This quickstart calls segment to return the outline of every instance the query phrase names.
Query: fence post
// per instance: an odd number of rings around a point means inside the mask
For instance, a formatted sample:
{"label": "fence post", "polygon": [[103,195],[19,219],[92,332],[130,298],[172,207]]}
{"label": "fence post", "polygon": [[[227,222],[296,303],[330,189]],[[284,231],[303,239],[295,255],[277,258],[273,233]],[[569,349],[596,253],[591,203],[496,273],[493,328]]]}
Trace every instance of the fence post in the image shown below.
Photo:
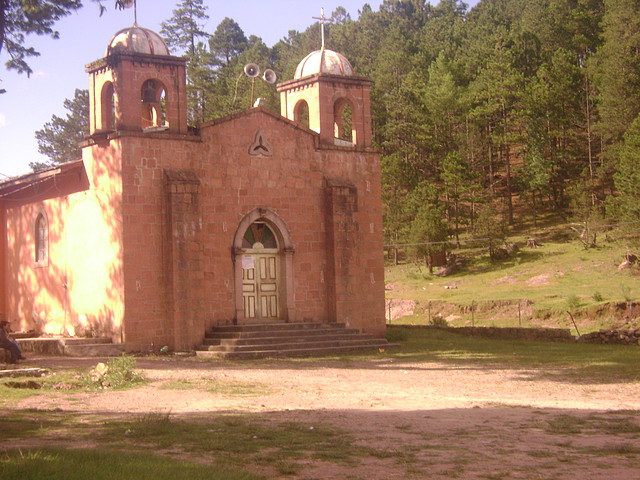
{"label": "fence post", "polygon": [[472,301],[471,307],[472,319],[472,327],[475,327],[475,301]]}

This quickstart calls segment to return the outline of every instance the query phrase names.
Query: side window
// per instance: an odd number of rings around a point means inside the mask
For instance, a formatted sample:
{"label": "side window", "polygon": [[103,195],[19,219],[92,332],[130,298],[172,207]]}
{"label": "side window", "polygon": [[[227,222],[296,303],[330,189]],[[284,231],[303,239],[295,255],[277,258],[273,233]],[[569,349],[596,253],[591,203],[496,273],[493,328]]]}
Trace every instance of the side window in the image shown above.
{"label": "side window", "polygon": [[46,266],[48,261],[48,224],[46,215],[42,212],[37,215],[35,226],[35,260],[36,266]]}

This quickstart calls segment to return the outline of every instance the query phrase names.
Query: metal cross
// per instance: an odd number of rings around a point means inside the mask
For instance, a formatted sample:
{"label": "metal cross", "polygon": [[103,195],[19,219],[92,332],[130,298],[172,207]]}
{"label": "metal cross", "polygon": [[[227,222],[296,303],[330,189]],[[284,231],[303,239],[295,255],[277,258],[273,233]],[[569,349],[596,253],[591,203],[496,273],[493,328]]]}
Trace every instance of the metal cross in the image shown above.
{"label": "metal cross", "polygon": [[321,29],[322,49],[326,48],[325,47],[325,23],[329,23],[333,22],[333,17],[329,18],[326,18],[324,13],[324,9],[322,6],[321,11],[321,16],[319,17],[311,17],[320,21],[321,25]]}
{"label": "metal cross", "polygon": [[121,3],[124,8],[129,8],[133,7],[134,9],[134,26],[138,26],[137,23],[137,4],[136,0],[122,0]]}

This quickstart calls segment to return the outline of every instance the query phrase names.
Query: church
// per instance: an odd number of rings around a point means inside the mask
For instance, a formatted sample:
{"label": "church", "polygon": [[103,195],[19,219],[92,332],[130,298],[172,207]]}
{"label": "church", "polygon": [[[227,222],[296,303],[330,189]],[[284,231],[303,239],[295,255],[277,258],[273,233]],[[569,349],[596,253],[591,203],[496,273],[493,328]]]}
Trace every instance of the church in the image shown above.
{"label": "church", "polygon": [[194,127],[188,127],[185,59],[171,55],[163,39],[153,31],[135,25],[115,33],[103,57],[87,65],[90,99],[90,134],[82,144],[82,159],[0,182],[0,311],[16,330],[68,337],[107,337],[131,351],[147,351],[163,344],[176,351],[193,350],[212,326],[306,322],[325,323],[340,322],[376,337],[385,336],[384,276],[380,164],[379,154],[372,147],[369,80],[356,75],[347,58],[323,47],[301,60],[293,79],[277,84],[282,111],[278,114],[259,106]]}

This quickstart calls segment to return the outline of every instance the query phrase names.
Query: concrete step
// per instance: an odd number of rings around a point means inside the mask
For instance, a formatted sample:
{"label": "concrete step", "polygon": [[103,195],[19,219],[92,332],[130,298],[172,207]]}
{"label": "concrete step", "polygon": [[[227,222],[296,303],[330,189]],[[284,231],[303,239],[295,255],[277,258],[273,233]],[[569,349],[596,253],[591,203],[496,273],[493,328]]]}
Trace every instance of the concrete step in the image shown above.
{"label": "concrete step", "polygon": [[361,334],[358,329],[349,328],[343,323],[269,323],[261,324],[229,325],[215,328],[207,333],[202,345],[195,350],[198,356],[215,356],[233,358],[248,358],[260,356],[313,355],[325,355],[351,351],[396,348],[398,345],[390,345],[386,340],[367,334]]}
{"label": "concrete step", "polygon": [[328,330],[325,332],[320,331],[308,332],[288,332],[284,335],[283,332],[261,332],[260,334],[250,333],[238,336],[206,336],[203,343],[207,345],[228,344],[235,344],[240,345],[258,342],[266,343],[281,342],[290,342],[303,341],[317,339],[345,339],[362,336],[357,329],[352,329],[351,331],[341,330]]}
{"label": "concrete step", "polygon": [[279,337],[308,336],[320,336],[330,334],[359,334],[359,329],[344,328],[303,329],[280,329],[272,331],[266,330],[239,331],[233,332],[219,332],[215,331],[206,333],[205,338],[211,339],[248,338],[257,338],[268,334],[271,337]]}
{"label": "concrete step", "polygon": [[372,338],[349,338],[351,339],[333,340],[321,340],[279,343],[256,343],[245,345],[224,344],[215,346],[202,346],[201,349],[209,351],[235,351],[239,352],[256,351],[277,351],[296,350],[304,348],[326,348],[352,346],[357,347],[364,346],[377,347],[382,343],[380,339]]}
{"label": "concrete step", "polygon": [[216,327],[210,333],[243,332],[256,332],[267,331],[271,332],[280,331],[303,330],[312,330],[332,328],[345,328],[345,323],[328,323],[324,324],[320,323],[300,322],[295,322],[291,323],[268,323],[254,324],[228,325]]}
{"label": "concrete step", "polygon": [[74,357],[116,357],[121,355],[125,351],[124,344],[112,344],[75,344],[65,345],[64,350],[64,355]]}
{"label": "concrete step", "polygon": [[57,337],[47,338],[39,337],[37,338],[26,338],[17,340],[20,347],[23,352],[37,353],[55,355],[82,356],[119,356],[124,350],[123,344],[113,344],[110,338],[71,338]]}
{"label": "concrete step", "polygon": [[377,345],[348,346],[325,348],[306,348],[290,350],[273,351],[271,350],[259,350],[243,352],[226,352],[204,351],[200,350],[196,351],[196,355],[201,358],[214,358],[245,359],[271,357],[306,356],[326,356],[344,353],[368,351],[369,352],[377,350],[384,351],[400,348],[400,344],[381,343]]}

